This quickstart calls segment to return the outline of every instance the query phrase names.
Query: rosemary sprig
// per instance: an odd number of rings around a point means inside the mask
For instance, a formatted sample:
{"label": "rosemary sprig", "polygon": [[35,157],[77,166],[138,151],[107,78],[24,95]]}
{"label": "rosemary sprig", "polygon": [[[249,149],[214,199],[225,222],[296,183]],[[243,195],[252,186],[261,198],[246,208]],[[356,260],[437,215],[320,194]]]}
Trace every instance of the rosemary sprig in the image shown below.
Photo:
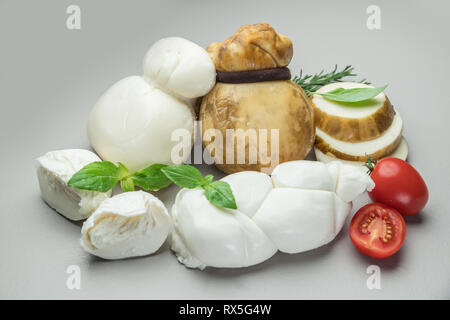
{"label": "rosemary sprig", "polygon": [[[330,73],[324,73],[324,70],[317,74],[311,75],[309,74],[303,75],[302,69],[299,75],[294,77],[292,80],[302,87],[307,94],[309,96],[319,89],[321,87],[327,84],[338,82],[342,82],[345,77],[350,77],[357,76],[356,74],[352,73],[354,69],[351,65],[346,66],[342,71],[337,72],[337,64],[334,68]],[[363,79],[358,82],[366,84],[370,84],[370,82],[367,82],[366,79]]]}
{"label": "rosemary sprig", "polygon": [[369,176],[375,167],[377,163],[377,159],[373,158],[369,155],[367,157],[366,163],[363,165],[368,169],[367,174],[369,174]]}

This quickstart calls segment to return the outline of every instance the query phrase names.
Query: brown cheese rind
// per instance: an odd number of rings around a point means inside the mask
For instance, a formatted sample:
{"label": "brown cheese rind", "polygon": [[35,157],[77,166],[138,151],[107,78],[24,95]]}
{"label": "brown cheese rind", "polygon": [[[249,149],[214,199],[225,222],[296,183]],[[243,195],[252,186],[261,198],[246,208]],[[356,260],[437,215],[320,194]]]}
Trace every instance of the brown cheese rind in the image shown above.
{"label": "brown cheese rind", "polygon": [[325,154],[339,159],[351,161],[355,161],[366,162],[368,156],[376,159],[380,159],[389,155],[395,151],[399,145],[403,136],[400,134],[393,143],[384,147],[384,148],[378,150],[374,153],[369,154],[361,156],[350,155],[339,151],[333,148],[326,142],[318,136],[316,136],[315,143],[315,147]]}
{"label": "brown cheese rind", "polygon": [[316,106],[312,97],[311,102],[314,110],[315,126],[337,140],[348,142],[362,142],[378,138],[389,128],[393,121],[395,114],[394,108],[387,97],[384,103],[375,113],[363,118],[346,118],[328,114]]}
{"label": "brown cheese rind", "polygon": [[[231,141],[226,141],[226,129],[255,129],[257,133],[259,129],[268,129],[267,136],[267,150],[269,158],[271,149],[270,129],[279,129],[279,146],[278,155],[279,163],[294,160],[300,160],[305,158],[314,144],[315,133],[313,111],[309,100],[303,90],[297,85],[291,81],[269,81],[236,85],[223,83],[216,83],[215,87],[203,98],[199,118],[202,122],[202,136],[205,137],[205,132],[210,129],[218,129],[223,137],[223,146],[231,149]],[[226,149],[223,150],[223,157],[219,159],[216,153],[211,148],[211,142],[204,139],[203,146],[211,152],[216,161],[216,166],[221,170],[227,173],[233,173],[246,170],[259,171],[270,166],[259,161],[255,164],[249,163],[249,151],[251,147],[247,141],[245,148],[245,163],[241,164],[237,163],[237,145],[235,140],[234,149],[234,163],[226,164]],[[256,150],[260,150],[258,145]]]}
{"label": "brown cheese rind", "polygon": [[229,72],[222,72],[218,71],[216,79],[217,82],[230,83],[238,84],[241,83],[247,83],[268,81],[287,80],[291,80],[291,74],[289,68],[283,67],[285,68],[276,68],[261,70],[251,71]]}
{"label": "brown cheese rind", "polygon": [[293,52],[292,42],[286,36],[279,34],[267,23],[259,23],[257,24],[241,26],[234,35],[222,42],[216,42],[209,45],[206,49],[215,65],[217,71],[224,72],[228,72],[247,71],[286,67],[292,58]]}

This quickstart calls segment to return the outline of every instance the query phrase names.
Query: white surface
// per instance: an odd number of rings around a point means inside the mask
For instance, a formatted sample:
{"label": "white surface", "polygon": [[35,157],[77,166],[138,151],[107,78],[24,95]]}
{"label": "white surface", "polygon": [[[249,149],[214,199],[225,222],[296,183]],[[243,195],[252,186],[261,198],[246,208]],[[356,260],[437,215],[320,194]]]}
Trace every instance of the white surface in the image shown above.
{"label": "white surface", "polygon": [[[77,0],[82,16],[82,30],[70,31],[65,28],[66,8],[74,1],[4,1],[0,2],[0,37],[1,41],[0,78],[0,133],[2,181],[0,196],[2,222],[0,226],[0,298],[37,298],[82,299],[98,298],[273,299],[352,298],[361,299],[426,298],[450,298],[450,210],[448,186],[450,149],[444,146],[450,139],[448,120],[450,116],[448,85],[450,47],[449,38],[449,1],[371,1],[351,0],[344,3],[336,1],[241,1],[133,1]],[[42,201],[35,173],[35,159],[49,150],[90,147],[85,128],[88,113],[101,94],[116,81],[130,74],[140,74],[142,55],[152,43],[162,37],[175,35],[187,38],[205,47],[213,41],[220,41],[231,35],[241,24],[267,21],[293,41],[294,57],[290,65],[293,75],[303,68],[308,74],[352,63],[359,75],[356,80],[366,77],[376,86],[389,83],[386,93],[403,118],[405,135],[410,145],[409,161],[425,177],[430,193],[430,202],[418,216],[407,218],[407,235],[403,248],[391,258],[379,261],[360,255],[354,248],[347,234],[347,224],[334,241],[319,249],[295,255],[279,253],[262,264],[244,269],[207,269],[203,272],[187,269],[177,261],[166,244],[152,256],[118,261],[105,261],[89,255],[79,246],[80,226],[58,215]],[[381,30],[368,30],[366,8],[374,3],[381,8]],[[369,290],[365,284],[370,275],[365,272],[370,265],[379,265],[381,272],[381,290]],[[81,290],[69,290],[66,285],[69,265],[78,265],[81,270]],[[173,186],[155,193],[169,208],[179,188]],[[213,167],[202,165],[200,171],[222,177]]]}

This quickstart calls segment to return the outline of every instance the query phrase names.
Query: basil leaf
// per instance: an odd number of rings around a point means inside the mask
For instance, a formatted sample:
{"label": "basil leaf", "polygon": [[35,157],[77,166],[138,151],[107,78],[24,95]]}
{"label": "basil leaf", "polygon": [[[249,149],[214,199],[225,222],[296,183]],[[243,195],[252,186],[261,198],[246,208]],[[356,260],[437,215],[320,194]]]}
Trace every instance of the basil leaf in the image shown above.
{"label": "basil leaf", "polygon": [[125,192],[135,191],[134,190],[135,186],[133,180],[129,177],[122,180],[120,180],[121,189]]}
{"label": "basil leaf", "polygon": [[383,86],[375,88],[353,88],[351,89],[337,88],[331,91],[325,93],[321,93],[315,92],[314,94],[320,95],[329,100],[341,102],[356,102],[365,101],[371,99],[375,97],[386,89],[388,85]]}
{"label": "basil leaf", "polygon": [[129,169],[123,164],[120,162],[118,162],[118,166],[119,170],[118,173],[119,179],[122,179],[127,177],[130,173]]}
{"label": "basil leaf", "polygon": [[204,186],[206,198],[213,204],[217,206],[232,209],[237,209],[237,207],[235,199],[230,186],[227,182],[223,181],[216,181]]}
{"label": "basil leaf", "polygon": [[213,175],[210,174],[206,176],[203,179],[203,181],[201,185],[204,186],[212,183],[213,179]]}
{"label": "basil leaf", "polygon": [[177,185],[181,187],[191,189],[203,185],[203,177],[199,170],[193,166],[187,165],[173,165],[160,169],[166,176],[169,179]]}
{"label": "basil leaf", "polygon": [[173,182],[160,170],[168,165],[160,164],[154,164],[140,171],[134,172],[130,177],[134,183],[136,185],[144,190],[158,190],[168,186]]}
{"label": "basil leaf", "polygon": [[111,189],[116,185],[120,178],[119,174],[121,170],[115,165],[111,162],[107,161],[96,161],[98,162],[93,162],[87,165],[74,174],[67,184],[70,186],[79,189],[103,192],[105,192]]}

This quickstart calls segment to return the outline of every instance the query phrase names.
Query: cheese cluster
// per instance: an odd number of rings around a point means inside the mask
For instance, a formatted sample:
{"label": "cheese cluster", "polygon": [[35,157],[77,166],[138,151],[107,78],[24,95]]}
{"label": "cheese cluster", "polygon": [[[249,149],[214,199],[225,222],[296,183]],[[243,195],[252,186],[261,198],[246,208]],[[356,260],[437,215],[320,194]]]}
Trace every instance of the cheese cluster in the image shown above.
{"label": "cheese cluster", "polygon": [[[173,135],[176,129],[183,129],[193,137],[195,114],[193,107],[196,98],[205,95],[215,84],[216,71],[211,59],[206,51],[199,46],[185,39],[175,37],[160,39],[148,51],[144,59],[143,68],[144,76],[130,76],[119,81],[106,91],[93,108],[88,119],[88,134],[90,142],[102,159],[125,164],[132,171],[139,170],[154,163],[172,164],[172,150],[179,143]],[[192,140],[188,139],[186,150],[185,157],[189,156],[192,145]],[[180,159],[180,163],[186,159]]]}
{"label": "cheese cluster", "polygon": [[[315,148],[314,149],[316,157],[319,161],[327,162],[339,159],[345,162],[359,165],[366,162],[369,155],[372,159],[380,159],[387,156],[400,158],[405,160],[408,154],[408,144],[402,135],[403,123],[401,116],[394,108],[385,93],[381,92],[375,98],[355,103],[348,103],[333,101],[325,98],[318,94],[312,95],[311,102],[313,107],[316,130]],[[338,82],[326,85],[320,88],[316,93],[326,93],[340,88],[349,89],[361,88],[365,89],[374,87],[362,83],[346,82]]]}
{"label": "cheese cluster", "polygon": [[251,266],[267,260],[279,250],[286,253],[297,253],[317,248],[333,240],[343,226],[352,206],[351,201],[367,190],[373,189],[374,183],[365,172],[354,166],[335,161],[327,164],[301,160],[282,163],[273,170],[272,177],[260,172],[246,171],[229,175],[222,179],[230,184],[236,200],[237,210],[219,208],[211,204],[206,198],[202,189],[182,189],[177,195],[172,211],[174,229],[171,235],[172,249],[176,254],[179,261],[188,267],[203,269],[208,266],[233,268]]}

